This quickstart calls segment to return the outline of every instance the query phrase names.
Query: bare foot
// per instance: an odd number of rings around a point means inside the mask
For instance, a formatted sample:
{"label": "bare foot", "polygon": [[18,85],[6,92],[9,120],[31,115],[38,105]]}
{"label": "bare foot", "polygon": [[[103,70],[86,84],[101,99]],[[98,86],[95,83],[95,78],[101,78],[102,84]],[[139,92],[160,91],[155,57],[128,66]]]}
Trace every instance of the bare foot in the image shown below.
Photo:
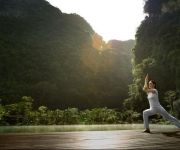
{"label": "bare foot", "polygon": [[151,129],[146,129],[142,132],[147,133],[151,133],[150,130]]}

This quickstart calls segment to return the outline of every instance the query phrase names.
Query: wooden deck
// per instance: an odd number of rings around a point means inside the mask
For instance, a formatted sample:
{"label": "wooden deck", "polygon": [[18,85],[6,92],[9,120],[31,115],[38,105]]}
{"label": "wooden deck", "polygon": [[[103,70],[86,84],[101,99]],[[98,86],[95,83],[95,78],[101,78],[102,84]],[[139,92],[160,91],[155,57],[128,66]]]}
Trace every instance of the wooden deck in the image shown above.
{"label": "wooden deck", "polygon": [[5,134],[0,134],[0,149],[5,150],[15,150],[13,149],[22,150],[32,149],[35,150],[44,149],[48,150],[65,149],[172,149],[180,149],[180,130],[176,130],[166,131],[159,131],[153,130],[151,134],[144,133],[140,130],[125,130],[103,131],[90,131],[70,132],[66,132],[44,133],[21,133],[15,134],[11,133]]}

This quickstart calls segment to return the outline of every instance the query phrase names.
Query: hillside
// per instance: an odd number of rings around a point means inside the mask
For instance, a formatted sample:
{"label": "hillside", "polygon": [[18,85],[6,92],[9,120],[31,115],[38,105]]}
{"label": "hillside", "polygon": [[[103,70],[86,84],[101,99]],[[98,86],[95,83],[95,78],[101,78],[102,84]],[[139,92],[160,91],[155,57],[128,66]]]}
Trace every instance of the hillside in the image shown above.
{"label": "hillside", "polygon": [[[82,108],[103,106],[120,107],[122,104],[123,99],[127,97],[128,85],[131,79],[130,60],[131,59],[130,54],[134,44],[131,40],[125,44],[121,42],[112,48],[105,48],[101,51],[96,47],[94,47],[93,38],[99,39],[99,47],[106,45],[100,37],[92,28],[86,20],[77,14],[67,14],[63,13],[58,9],[52,6],[46,0],[0,0],[0,97],[3,104],[12,103],[18,101],[23,95],[30,96],[34,99],[35,106],[44,105],[53,108],[77,107]],[[128,54],[124,56],[124,52]]]}

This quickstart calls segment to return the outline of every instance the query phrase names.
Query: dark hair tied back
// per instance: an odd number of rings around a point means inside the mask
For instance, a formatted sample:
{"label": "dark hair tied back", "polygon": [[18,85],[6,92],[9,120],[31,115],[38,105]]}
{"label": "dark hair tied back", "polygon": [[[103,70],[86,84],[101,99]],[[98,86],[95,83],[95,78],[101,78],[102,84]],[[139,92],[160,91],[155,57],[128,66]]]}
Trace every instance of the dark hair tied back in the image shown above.
{"label": "dark hair tied back", "polygon": [[150,80],[149,83],[150,81],[154,84],[154,88],[157,88],[156,83],[154,80]]}

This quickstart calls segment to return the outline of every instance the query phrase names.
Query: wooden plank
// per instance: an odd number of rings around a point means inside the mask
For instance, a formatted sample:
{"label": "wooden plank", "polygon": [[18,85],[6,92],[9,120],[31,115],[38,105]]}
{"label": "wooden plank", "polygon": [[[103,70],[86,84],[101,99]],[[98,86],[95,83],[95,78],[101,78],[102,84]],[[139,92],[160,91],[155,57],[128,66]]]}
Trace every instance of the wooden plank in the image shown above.
{"label": "wooden plank", "polygon": [[11,133],[7,134],[0,134],[0,149],[4,150],[13,149],[19,149],[17,150],[26,149],[32,149],[36,150],[41,149],[49,149],[53,150],[58,149],[180,149],[180,130],[164,131],[159,131],[153,130],[151,134],[144,133],[140,130],[114,130],[112,131],[91,131],[71,132],[67,132],[45,133],[23,133],[15,134]]}

